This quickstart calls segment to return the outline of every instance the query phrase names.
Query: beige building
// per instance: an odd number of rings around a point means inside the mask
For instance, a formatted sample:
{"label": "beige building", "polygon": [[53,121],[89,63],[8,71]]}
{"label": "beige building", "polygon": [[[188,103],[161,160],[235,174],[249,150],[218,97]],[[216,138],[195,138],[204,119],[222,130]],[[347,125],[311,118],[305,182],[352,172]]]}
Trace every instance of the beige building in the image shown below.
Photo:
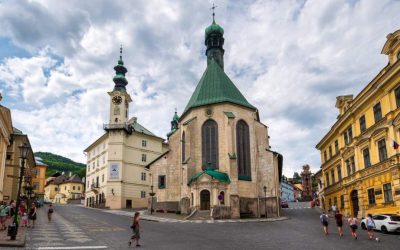
{"label": "beige building", "polygon": [[75,203],[80,204],[80,201],[83,196],[84,190],[84,183],[81,178],[77,175],[72,175],[71,173],[67,176],[63,174],[58,174],[54,175],[48,179],[46,185],[44,189],[45,197],[44,196],[45,201],[49,201],[53,203],[64,204]]}
{"label": "beige building", "polygon": [[224,71],[223,29],[214,22],[206,30],[206,45],[207,67],[182,115],[178,117],[176,113],[171,124],[171,131],[168,135],[169,150],[148,165],[152,174],[152,183],[155,193],[153,208],[158,211],[170,212],[177,211],[186,214],[196,211],[204,217],[208,215],[214,218],[264,217],[266,210],[268,217],[280,216],[280,187],[279,182],[282,169],[282,155],[270,150],[268,127],[261,122],[257,108],[250,104],[229,78]]}
{"label": "beige building", "polygon": [[114,67],[116,74],[113,79],[115,85],[113,91],[109,92],[110,100],[110,109],[109,122],[104,125],[105,133],[88,147],[84,151],[87,156],[85,206],[91,206],[108,207],[112,209],[147,207],[149,189],[149,171],[144,166],[156,158],[165,150],[164,139],[157,136],[139,124],[136,117],[128,119],[129,111],[129,104],[132,100],[125,87],[128,83],[124,76],[127,70],[124,66],[121,56],[117,66]]}
{"label": "beige building", "polygon": [[[7,154],[7,148],[11,143],[11,135],[13,131],[11,116],[10,110],[4,106],[0,105],[0,200],[4,200],[4,179],[6,175],[6,162],[9,156]],[[0,96],[0,102],[2,97],[1,98],[1,93]]]}

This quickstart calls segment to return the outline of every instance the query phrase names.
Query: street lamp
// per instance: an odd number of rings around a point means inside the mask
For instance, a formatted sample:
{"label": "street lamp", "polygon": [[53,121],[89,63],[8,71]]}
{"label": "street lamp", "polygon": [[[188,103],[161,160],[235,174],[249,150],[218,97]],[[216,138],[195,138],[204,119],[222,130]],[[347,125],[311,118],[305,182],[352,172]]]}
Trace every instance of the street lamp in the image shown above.
{"label": "street lamp", "polygon": [[151,187],[151,192],[149,194],[151,197],[151,216],[153,212],[153,201],[155,194],[154,190],[152,189],[154,188],[153,183],[153,178],[151,173],[149,174],[151,179],[151,184],[150,189]]}
{"label": "street lamp", "polygon": [[266,191],[267,193],[267,188],[265,185],[263,188],[264,192],[265,202],[265,218],[267,218],[267,196]]}
{"label": "street lamp", "polygon": [[29,152],[30,146],[26,143],[22,144],[24,145],[19,146],[20,152],[20,158],[22,158],[22,161],[20,171],[20,172],[17,195],[17,200],[14,217],[13,222],[12,224],[8,226],[8,233],[7,235],[11,237],[11,240],[16,240],[16,237],[18,233],[18,212],[21,200],[20,198],[22,181],[25,168],[25,161]]}

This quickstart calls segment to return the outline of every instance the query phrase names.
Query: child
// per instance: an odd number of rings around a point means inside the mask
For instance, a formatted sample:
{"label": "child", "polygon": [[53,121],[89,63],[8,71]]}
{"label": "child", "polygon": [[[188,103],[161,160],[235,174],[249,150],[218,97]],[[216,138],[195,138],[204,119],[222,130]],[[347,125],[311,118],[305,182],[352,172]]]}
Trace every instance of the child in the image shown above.
{"label": "child", "polygon": [[22,218],[22,225],[23,227],[27,227],[28,225],[28,214],[25,212],[24,211]]}

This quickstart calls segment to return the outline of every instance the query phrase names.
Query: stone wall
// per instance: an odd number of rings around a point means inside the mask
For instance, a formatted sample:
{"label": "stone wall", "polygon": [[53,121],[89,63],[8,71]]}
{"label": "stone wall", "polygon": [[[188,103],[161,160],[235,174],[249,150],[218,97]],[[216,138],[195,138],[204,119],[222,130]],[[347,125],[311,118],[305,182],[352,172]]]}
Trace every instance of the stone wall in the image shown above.
{"label": "stone wall", "polygon": [[212,216],[213,219],[230,219],[231,217],[231,208],[228,206],[214,206]]}

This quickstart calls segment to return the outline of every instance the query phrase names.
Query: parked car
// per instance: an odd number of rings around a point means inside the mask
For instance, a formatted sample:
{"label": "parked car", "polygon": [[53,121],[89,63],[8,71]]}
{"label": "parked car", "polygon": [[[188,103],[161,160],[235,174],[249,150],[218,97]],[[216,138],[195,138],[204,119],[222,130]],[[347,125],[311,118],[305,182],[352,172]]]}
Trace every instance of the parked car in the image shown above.
{"label": "parked car", "polygon": [[[375,229],[381,231],[382,233],[395,232],[400,232],[400,216],[395,214],[377,214],[372,216],[373,219],[375,224]],[[361,222],[361,228],[365,230],[366,230],[366,224],[367,226],[366,218],[363,218]]]}
{"label": "parked car", "polygon": [[281,200],[281,208],[289,208],[288,203],[286,200]]}

